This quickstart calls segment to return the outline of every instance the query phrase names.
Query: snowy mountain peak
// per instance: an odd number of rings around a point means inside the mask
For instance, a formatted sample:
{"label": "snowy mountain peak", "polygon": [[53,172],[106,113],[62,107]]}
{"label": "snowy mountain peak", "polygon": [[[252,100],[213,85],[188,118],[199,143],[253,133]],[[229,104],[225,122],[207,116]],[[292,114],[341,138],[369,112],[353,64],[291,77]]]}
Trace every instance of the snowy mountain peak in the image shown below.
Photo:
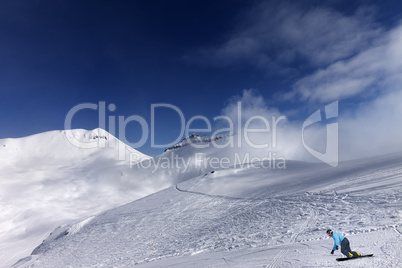
{"label": "snowy mountain peak", "polygon": [[20,138],[0,139],[0,226],[0,267],[8,267],[25,255],[29,255],[34,248],[47,236],[49,232],[61,224],[97,213],[131,201],[151,193],[153,185],[143,183],[145,175],[140,174],[129,166],[130,157],[135,154],[137,159],[150,158],[128,146],[103,129],[92,130],[79,129],[51,131]]}
{"label": "snowy mountain peak", "polygon": [[129,161],[130,155],[134,154],[138,155],[136,159],[145,159],[150,157],[130,147],[103,129],[98,128],[93,130],[88,130],[80,129],[52,131],[41,133],[22,138],[8,139],[0,139],[0,164],[9,164],[14,162],[25,163],[25,160],[33,157],[37,159],[42,159],[42,161],[36,161],[44,165],[50,163],[68,161],[78,161],[82,158],[94,154],[100,154],[105,158]]}
{"label": "snowy mountain peak", "polygon": [[[92,134],[90,138],[95,140],[98,139],[98,140],[102,139],[106,140],[108,139],[106,133],[104,133],[102,134],[98,132],[97,134],[95,131],[92,131]],[[109,132],[108,134],[110,135]]]}
{"label": "snowy mountain peak", "polygon": [[98,128],[97,128],[93,130],[75,129],[71,130],[66,130],[62,131],[66,136],[68,140],[73,142],[74,145],[74,140],[76,140],[76,142],[91,143],[95,141],[100,141],[102,140],[107,141],[108,139],[114,142],[118,139],[112,135],[105,130]]}
{"label": "snowy mountain peak", "polygon": [[225,134],[213,136],[201,135],[194,133],[193,134],[189,136],[184,138],[181,142],[171,147],[165,149],[164,153],[165,152],[183,147],[194,144],[206,144],[210,143],[214,141],[222,140],[234,135],[235,134]]}
{"label": "snowy mountain peak", "polygon": [[[100,128],[97,128],[92,130],[86,131],[83,136],[88,139],[92,139],[94,140],[98,139],[99,140],[103,139],[106,140],[111,137],[115,138],[114,136],[105,130]],[[79,130],[73,130],[73,132],[77,132]]]}

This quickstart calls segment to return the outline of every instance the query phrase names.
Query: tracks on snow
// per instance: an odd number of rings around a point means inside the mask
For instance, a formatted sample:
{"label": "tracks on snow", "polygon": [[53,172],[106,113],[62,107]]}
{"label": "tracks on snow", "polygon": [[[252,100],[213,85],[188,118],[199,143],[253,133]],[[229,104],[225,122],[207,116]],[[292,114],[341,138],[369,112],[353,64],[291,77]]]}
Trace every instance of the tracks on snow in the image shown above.
{"label": "tracks on snow", "polygon": [[[402,236],[400,223],[395,224],[398,217],[398,206],[402,199],[402,193],[398,191],[383,193],[375,193],[371,195],[352,193],[333,194],[329,192],[296,194],[287,196],[274,196],[270,198],[264,198],[260,196],[253,198],[244,197],[240,198],[210,194],[194,191],[197,184],[187,189],[181,189],[178,185],[174,186],[176,191],[210,198],[224,202],[226,211],[232,210],[240,215],[244,215],[242,219],[226,217],[223,227],[228,237],[233,239],[226,244],[232,247],[252,245],[257,247],[262,245],[269,246],[263,250],[277,248],[270,254],[277,253],[275,256],[271,255],[269,263],[263,267],[280,267],[284,265],[290,250],[288,246],[293,244],[327,239],[326,235],[322,235],[324,227],[330,227],[334,224],[329,216],[334,217],[342,223],[332,227],[340,229],[347,235],[353,235],[374,232],[393,228],[398,235]],[[366,212],[382,207],[381,213],[372,215]],[[243,223],[250,224],[249,229],[245,229]],[[243,231],[250,231],[245,236]],[[256,221],[261,225],[255,226]],[[369,222],[375,222],[374,226]]]}
{"label": "tracks on snow", "polygon": [[[296,225],[295,227],[297,231],[292,234],[289,240],[285,245],[289,245],[297,242],[297,240],[298,236],[302,233],[310,226],[315,224],[317,216],[315,210],[310,207],[309,206],[310,214],[306,220],[299,226]],[[266,266],[268,268],[281,267],[281,263],[283,259],[288,253],[289,249],[283,249],[276,255],[270,264]]]}
{"label": "tracks on snow", "polygon": [[218,195],[212,195],[199,192],[192,191],[188,190],[184,190],[177,187],[179,186],[175,185],[175,189],[180,192],[187,193],[195,194],[209,197],[214,198],[221,198],[231,200],[243,200],[246,198],[239,198],[226,196]]}
{"label": "tracks on snow", "polygon": [[394,225],[392,226],[395,232],[401,236],[402,236],[402,232],[398,230],[398,226],[396,225]]}

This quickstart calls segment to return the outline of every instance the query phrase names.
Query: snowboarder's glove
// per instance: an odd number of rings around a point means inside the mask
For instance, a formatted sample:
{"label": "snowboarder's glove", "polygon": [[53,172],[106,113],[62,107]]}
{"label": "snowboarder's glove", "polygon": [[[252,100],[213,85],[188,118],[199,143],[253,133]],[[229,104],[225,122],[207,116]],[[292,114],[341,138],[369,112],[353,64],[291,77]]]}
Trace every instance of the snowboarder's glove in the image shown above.
{"label": "snowboarder's glove", "polygon": [[334,254],[334,250],[333,251],[332,249],[331,254]]}
{"label": "snowboarder's glove", "polygon": [[336,246],[336,250],[340,249],[339,248],[339,246]]}

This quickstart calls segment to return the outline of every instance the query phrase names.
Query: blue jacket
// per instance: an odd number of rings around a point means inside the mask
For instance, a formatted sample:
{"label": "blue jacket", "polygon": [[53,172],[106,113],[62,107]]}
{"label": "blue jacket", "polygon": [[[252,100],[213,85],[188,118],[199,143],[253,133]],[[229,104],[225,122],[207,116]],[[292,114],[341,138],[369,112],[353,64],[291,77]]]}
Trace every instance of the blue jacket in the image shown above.
{"label": "blue jacket", "polygon": [[338,233],[334,232],[333,231],[332,237],[334,240],[334,245],[333,250],[336,250],[336,246],[340,246],[342,241],[344,238],[344,236]]}

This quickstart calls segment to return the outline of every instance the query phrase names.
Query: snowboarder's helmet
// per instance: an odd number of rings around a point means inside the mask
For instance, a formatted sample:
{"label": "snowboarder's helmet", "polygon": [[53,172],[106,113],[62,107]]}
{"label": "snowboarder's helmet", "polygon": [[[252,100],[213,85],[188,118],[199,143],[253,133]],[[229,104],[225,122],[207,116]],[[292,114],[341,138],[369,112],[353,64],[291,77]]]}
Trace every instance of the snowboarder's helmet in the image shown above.
{"label": "snowboarder's helmet", "polygon": [[328,234],[332,234],[333,231],[330,229],[329,229],[325,232]]}

